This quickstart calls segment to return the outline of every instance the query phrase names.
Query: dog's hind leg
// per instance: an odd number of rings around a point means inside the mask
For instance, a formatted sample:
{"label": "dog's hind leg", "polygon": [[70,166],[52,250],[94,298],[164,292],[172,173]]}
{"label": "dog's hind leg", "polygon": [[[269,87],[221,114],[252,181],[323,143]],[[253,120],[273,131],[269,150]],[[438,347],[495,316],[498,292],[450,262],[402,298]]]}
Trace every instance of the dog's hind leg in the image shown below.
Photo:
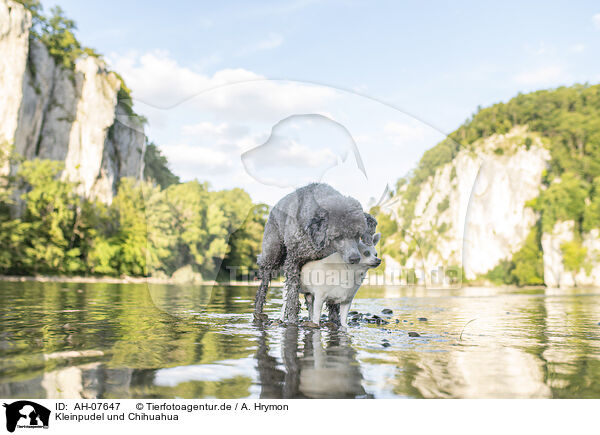
{"label": "dog's hind leg", "polygon": [[287,256],[284,265],[284,272],[286,280],[285,283],[286,289],[286,316],[288,323],[297,324],[300,308],[299,298],[300,280],[300,269],[296,260]]}
{"label": "dog's hind leg", "polygon": [[259,317],[262,312],[270,282],[274,274],[284,262],[285,254],[285,248],[281,242],[278,234],[274,225],[267,221],[263,238],[262,251],[258,259],[259,271],[259,276],[261,283],[257,291],[255,299],[255,317]]}
{"label": "dog's hind leg", "polygon": [[261,283],[257,291],[255,299],[255,318],[260,317],[263,311],[263,307],[266,299],[266,296],[270,282],[272,273],[271,270],[261,268],[259,271],[259,276],[261,279]]}

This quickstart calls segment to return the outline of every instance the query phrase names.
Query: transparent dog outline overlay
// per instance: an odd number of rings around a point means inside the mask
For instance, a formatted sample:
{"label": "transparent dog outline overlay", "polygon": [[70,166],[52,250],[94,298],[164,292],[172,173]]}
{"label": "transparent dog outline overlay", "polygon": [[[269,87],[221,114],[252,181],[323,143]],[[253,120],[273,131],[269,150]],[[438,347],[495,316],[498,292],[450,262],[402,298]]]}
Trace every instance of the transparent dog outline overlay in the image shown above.
{"label": "transparent dog outline overlay", "polygon": [[[405,238],[400,245],[405,246],[411,241],[415,252],[411,255],[409,264],[388,265],[383,273],[368,273],[362,284],[389,286],[420,286],[430,289],[456,289],[461,287],[463,282],[464,247],[470,206],[483,161],[479,159],[476,173],[472,180],[466,206],[462,208],[462,225],[453,241],[455,248],[452,252],[453,260],[450,266],[444,259],[431,253],[436,251],[425,245],[424,239],[417,238],[410,228],[402,228]],[[347,136],[346,148],[325,149],[332,152],[335,162],[316,169],[318,174],[312,176],[312,182],[320,182],[328,170],[346,161],[350,154],[354,157],[358,169],[368,179],[369,168],[365,166],[359,149],[350,129],[331,117],[318,113],[302,113],[285,117],[274,124],[271,128],[271,133],[265,142],[237,156],[241,159],[246,172],[257,181],[266,185],[300,187],[278,179],[262,176],[263,167],[258,166],[261,152],[269,154],[282,144],[291,139],[282,134],[282,128],[292,121],[303,120],[325,123]],[[186,308],[191,302],[196,309],[205,307],[212,300],[214,288],[220,284],[213,282],[216,276],[206,277],[203,285],[191,284],[178,286],[179,291],[174,293],[167,285],[148,283],[149,292],[156,307],[170,314],[181,316],[192,311]],[[318,86],[363,98],[367,101],[377,103],[411,118],[440,133],[438,129],[418,118],[392,105],[357,91],[305,81],[258,79],[221,85],[203,90],[170,106],[160,107],[134,98],[127,103],[139,101],[155,109],[167,111],[210,92],[247,83],[264,82],[283,82],[306,86]],[[398,210],[402,205],[397,196],[390,196],[391,191],[387,185],[375,206],[392,217],[396,222],[400,221]],[[237,277],[240,284],[250,284],[257,283],[256,278],[259,270],[232,266],[229,270],[230,277]],[[117,115],[116,121],[129,128],[145,134],[144,127],[137,119],[122,112]],[[229,231],[225,240],[228,245],[231,234],[244,225],[252,210],[250,208],[245,219]],[[442,180],[434,175],[434,192]],[[384,254],[384,261],[394,262],[392,257]],[[381,247],[386,240],[382,240],[377,248],[381,257]],[[147,261],[150,266],[152,259],[148,256]],[[393,174],[396,179],[401,177],[397,174]],[[345,280],[341,276],[334,279]],[[446,140],[450,140],[445,134]]]}

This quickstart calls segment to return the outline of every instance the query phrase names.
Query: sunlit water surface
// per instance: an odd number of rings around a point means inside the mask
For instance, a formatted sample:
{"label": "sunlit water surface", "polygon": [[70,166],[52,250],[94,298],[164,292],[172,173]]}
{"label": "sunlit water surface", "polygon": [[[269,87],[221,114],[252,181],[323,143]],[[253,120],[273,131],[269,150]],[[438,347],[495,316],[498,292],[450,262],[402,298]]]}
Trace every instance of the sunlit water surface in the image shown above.
{"label": "sunlit water surface", "polygon": [[[253,287],[197,287],[130,284],[0,283],[0,397],[13,398],[309,398],[473,398],[496,397],[523,398],[600,398],[600,290],[529,290],[470,288],[443,291],[408,288],[361,288],[352,310],[379,315],[384,308],[394,310],[386,325],[360,324],[342,332],[334,330],[252,325]],[[266,311],[274,319],[281,302],[280,289],[271,289]],[[408,332],[417,332],[421,337],[410,337]]]}

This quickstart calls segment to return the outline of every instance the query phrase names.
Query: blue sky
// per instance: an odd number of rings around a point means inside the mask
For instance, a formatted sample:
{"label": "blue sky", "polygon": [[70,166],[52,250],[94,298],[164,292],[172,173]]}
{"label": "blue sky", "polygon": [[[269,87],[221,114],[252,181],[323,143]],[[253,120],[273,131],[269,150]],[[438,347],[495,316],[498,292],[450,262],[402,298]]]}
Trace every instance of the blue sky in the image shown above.
{"label": "blue sky", "polygon": [[[286,188],[265,185],[250,179],[239,163],[240,155],[268,140],[273,125],[288,116],[300,113],[320,113],[346,125],[364,157],[369,180],[354,192],[363,202],[380,195],[381,186],[403,175],[416,163],[422,152],[458,126],[480,106],[508,100],[517,93],[579,82],[600,83],[600,3],[590,1],[518,2],[379,2],[345,1],[237,2],[91,1],[60,0],[43,2],[46,11],[57,3],[78,23],[80,41],[104,54],[112,67],[124,76],[136,99],[136,109],[149,117],[148,135],[164,149],[175,171],[185,179],[209,180],[216,189],[242,184],[255,199],[272,203]],[[356,164],[349,158],[339,166],[349,165],[350,176],[338,178],[336,187],[354,185]],[[301,157],[314,152],[321,144],[298,144],[296,151],[301,165]],[[202,94],[191,101],[185,98]]]}

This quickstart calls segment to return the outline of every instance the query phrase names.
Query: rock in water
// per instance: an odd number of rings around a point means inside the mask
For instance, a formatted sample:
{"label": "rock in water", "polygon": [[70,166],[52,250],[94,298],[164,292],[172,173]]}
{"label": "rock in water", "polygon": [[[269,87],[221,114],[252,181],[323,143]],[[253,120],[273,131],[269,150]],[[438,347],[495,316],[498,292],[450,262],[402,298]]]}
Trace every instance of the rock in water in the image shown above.
{"label": "rock in water", "polygon": [[409,333],[408,331],[408,336],[411,337],[418,337],[422,336],[420,334],[416,332],[410,331]]}

